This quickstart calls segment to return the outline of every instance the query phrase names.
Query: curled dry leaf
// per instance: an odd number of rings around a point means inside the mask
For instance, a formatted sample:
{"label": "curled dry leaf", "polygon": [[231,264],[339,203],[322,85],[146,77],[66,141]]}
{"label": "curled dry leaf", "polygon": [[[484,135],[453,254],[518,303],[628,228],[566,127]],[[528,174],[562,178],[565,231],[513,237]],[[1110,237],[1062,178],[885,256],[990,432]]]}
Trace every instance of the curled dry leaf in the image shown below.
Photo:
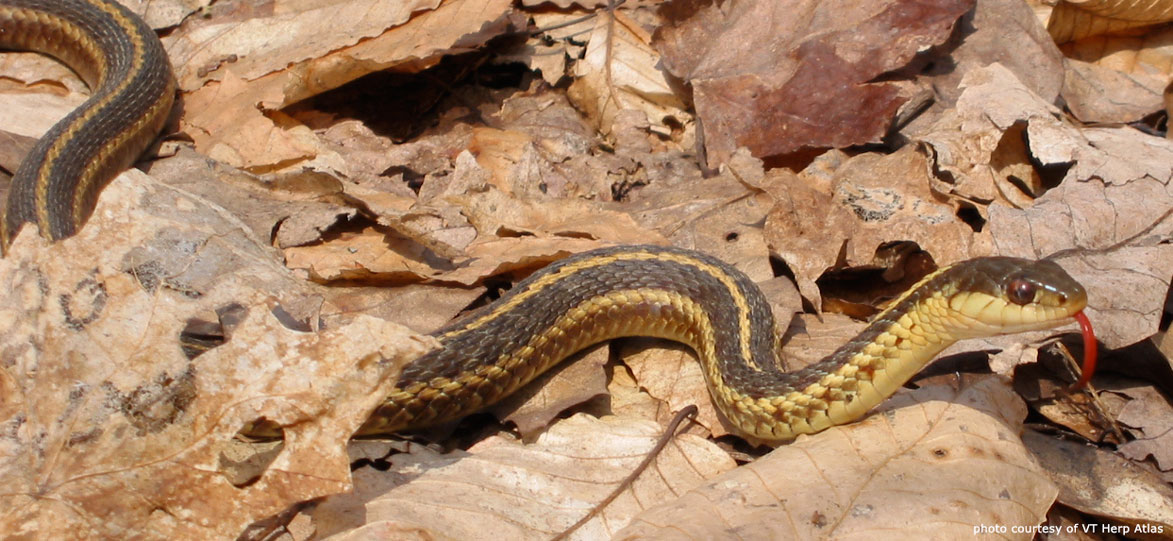
{"label": "curled dry leaf", "polygon": [[344,233],[336,239],[319,245],[288,248],[285,252],[288,267],[305,269],[320,281],[352,279],[376,280],[384,283],[411,282],[428,279],[472,285],[489,276],[552,261],[554,256],[573,253],[604,245],[593,238],[623,243],[655,243],[661,239],[657,233],[636,224],[628,214],[614,211],[599,203],[574,199],[528,200],[506,193],[488,182],[489,175],[467,151],[458,156],[448,185],[434,196],[436,200],[457,209],[485,239],[469,243],[463,250],[464,261],[457,265],[437,265],[417,242],[371,227],[355,233]]}
{"label": "curled dry leaf", "polygon": [[980,525],[1034,526],[1043,520],[1058,491],[1017,436],[1026,408],[1002,381],[989,379],[960,391],[941,386],[929,387],[898,396],[883,407],[884,411],[856,424],[831,429],[813,438],[804,437],[758,460],[716,478],[670,502],[646,510],[612,538],[629,539],[667,536],[691,539],[713,539],[734,536],[749,539],[818,539],[835,538],[906,539],[911,537],[970,538]]}
{"label": "curled dry leaf", "polygon": [[[1075,247],[1084,251],[1062,256],[1060,262],[1089,289],[1091,315],[1098,338],[1110,347],[1121,347],[1152,335],[1164,306],[1163,297],[1155,292],[1168,290],[1171,278],[1165,270],[1173,263],[1173,248],[1161,241],[1173,232],[1171,186],[1173,171],[1173,143],[1129,128],[1077,128],[1057,118],[1057,110],[1019,83],[1008,71],[996,64],[967,74],[955,114],[942,116],[938,128],[923,137],[936,154],[937,166],[950,172],[950,183],[936,183],[937,190],[949,190],[973,202],[989,201],[989,206],[978,205],[988,217],[988,234],[996,254],[1032,258],[1045,257]],[[1036,162],[1062,175],[1060,179],[1024,179],[1008,164]],[[1043,182],[1059,184],[1037,196],[1021,190],[1034,184],[1041,186]]]}
{"label": "curled dry leaf", "polygon": [[984,216],[987,204],[997,201],[1014,206],[1027,207],[1044,191],[1043,180],[1033,163],[1021,125],[1045,125],[1053,130],[1075,132],[1075,128],[1060,122],[1058,108],[1040,98],[1022,84],[1014,74],[1000,64],[995,64],[968,72],[960,82],[962,92],[955,106],[939,117],[934,125],[917,137],[933,151],[934,165],[947,173],[935,186],[937,190],[954,195],[971,202]]}
{"label": "curled dry leaf", "polygon": [[[419,448],[409,455],[394,455],[388,471],[361,470],[356,473],[354,494],[328,498],[310,512],[320,536],[338,535],[337,539],[361,539],[380,531],[419,531],[429,538],[460,539],[550,539],[587,514],[596,503],[608,495],[641,460],[658,438],[662,429],[655,423],[610,417],[600,419],[578,414],[552,427],[531,446],[500,437],[489,438],[466,451],[441,455]],[[610,536],[639,512],[675,497],[734,467],[733,461],[710,441],[684,434],[674,439],[640,478],[601,514],[573,535],[571,539],[602,539]]]}
{"label": "curled dry leaf", "polygon": [[[27,227],[0,262],[2,349],[7,360],[0,370],[0,474],[7,488],[0,497],[0,529],[10,534],[61,538],[126,537],[196,539],[237,535],[246,525],[298,502],[350,489],[345,442],[388,391],[402,364],[425,349],[402,326],[366,316],[334,319],[330,329],[313,330],[321,300],[313,285],[292,278],[243,227],[198,199],[131,170],[106,189],[89,225],[73,238],[49,246]],[[269,450],[250,468],[253,458],[230,452],[236,431],[261,417],[285,426],[284,446]],[[222,337],[209,343],[184,339],[195,328],[215,330]]]}
{"label": "curled dry leaf", "polygon": [[934,62],[918,79],[931,84],[934,103],[929,111],[913,120],[911,125],[900,131],[915,138],[923,126],[935,123],[938,115],[954,106],[964,87],[960,82],[968,73],[994,63],[1004,66],[1033,92],[1049,103],[1055,101],[1064,85],[1065,63],[1064,57],[1040,21],[1035,17],[1028,2],[1020,0],[982,0],[977,2],[973,10],[961,17],[955,36],[960,39],[950,41],[948,58]]}
{"label": "curled dry leaf", "polygon": [[[394,66],[416,71],[436,62],[444,55],[483,42],[505,30],[510,1],[469,0],[398,2],[383,0],[351,0],[338,4],[309,6],[291,12],[255,11],[191,21],[169,39],[169,49],[185,99],[184,127],[202,152],[231,165],[261,172],[296,164],[302,166],[329,152],[305,127],[277,110],[370,73]],[[338,27],[350,29],[361,21],[361,29],[338,32]],[[230,4],[232,9],[244,10],[247,4]],[[415,13],[426,5],[436,9]],[[273,46],[274,38],[287,46]]]}
{"label": "curled dry leaf", "polygon": [[[1111,348],[1125,346],[1154,334],[1165,304],[1160,292],[1168,290],[1171,278],[1167,270],[1173,263],[1173,247],[1163,240],[1173,235],[1173,197],[1169,187],[1173,179],[1173,143],[1129,129],[1089,129],[1078,132],[1064,130],[1065,137],[1055,138],[1058,133],[1041,130],[1030,138],[1043,162],[1071,163],[1065,182],[1040,197],[1031,208],[1015,209],[995,204],[990,207],[990,231],[1001,254],[1038,258],[1075,246],[1082,251],[1061,257],[1064,267],[1089,290],[1089,312],[1099,339]],[[1048,151],[1062,148],[1069,162],[1050,158]]]}

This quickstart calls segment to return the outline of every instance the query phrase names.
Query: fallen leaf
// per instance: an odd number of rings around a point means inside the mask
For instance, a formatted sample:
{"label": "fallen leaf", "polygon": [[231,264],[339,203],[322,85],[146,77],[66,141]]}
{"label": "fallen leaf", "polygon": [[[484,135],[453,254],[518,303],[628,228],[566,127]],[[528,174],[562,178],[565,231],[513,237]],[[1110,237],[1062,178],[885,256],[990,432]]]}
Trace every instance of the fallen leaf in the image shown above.
{"label": "fallen leaf", "polygon": [[[291,278],[237,222],[216,219],[206,203],[133,171],[121,175],[103,194],[90,226],[74,238],[48,246],[31,227],[24,230],[0,264],[3,315],[4,391],[0,404],[0,475],[7,485],[0,528],[11,534],[74,538],[133,536],[191,539],[237,535],[245,526],[298,502],[350,489],[346,440],[389,391],[400,366],[425,348],[399,325],[361,315],[336,321],[332,329],[313,329],[313,314],[322,302],[313,285]],[[285,427],[283,446],[256,465],[227,452],[238,430],[263,417]],[[179,348],[182,334],[193,319],[212,313],[232,314],[224,342],[191,359]],[[170,214],[153,214],[152,200],[168,200]],[[126,242],[112,249],[111,238]]]}
{"label": "fallen leaf", "polygon": [[919,50],[945,42],[957,19],[974,5],[966,0],[939,2],[884,2],[863,4],[841,1],[805,1],[792,4],[747,0],[723,6],[698,0],[667,3],[661,13],[667,22],[656,31],[655,43],[667,71],[691,84],[697,114],[704,127],[709,166],[725,163],[738,146],[745,146],[757,157],[781,155],[808,148],[841,147],[878,141],[887,130],[897,108],[907,100],[899,84],[873,81],[878,75],[903,67]]}
{"label": "fallen leaf", "polygon": [[[510,3],[498,0],[491,4],[464,0],[426,3],[435,9],[417,12],[424,4],[366,0],[350,0],[342,5],[304,6],[285,12],[259,10],[242,12],[240,17],[226,16],[191,23],[172,36],[169,48],[181,89],[186,92],[185,129],[203,152],[226,163],[260,173],[293,163],[306,163],[328,150],[302,125],[276,111],[288,105],[379,70],[395,67],[418,70],[434,63],[445,54],[485,41],[502,30]],[[339,23],[349,28],[354,21],[363,21],[362,29],[336,32]],[[331,25],[331,19],[346,21]]]}
{"label": "fallen leaf", "polygon": [[[499,437],[488,438],[466,451],[441,455],[418,448],[411,455],[392,455],[390,471],[359,470],[354,493],[327,499],[310,511],[319,536],[353,540],[384,531],[416,531],[429,538],[548,539],[573,524],[616,487],[641,460],[659,436],[661,428],[654,423],[611,417],[600,419],[578,414],[554,426],[530,446]],[[596,539],[609,536],[640,511],[672,498],[735,466],[731,459],[706,439],[685,435],[673,439],[652,465],[601,514],[577,531],[570,539]]]}
{"label": "fallen leaf", "polygon": [[991,379],[959,391],[939,385],[898,396],[883,407],[884,412],[852,425],[831,429],[813,438],[802,438],[756,461],[715,478],[672,501],[643,511],[612,538],[629,539],[668,535],[680,538],[707,539],[735,536],[758,539],[818,539],[865,536],[870,539],[904,539],[921,536],[951,538],[974,536],[983,525],[1032,526],[1042,521],[1058,491],[1017,436],[1026,410],[1004,383]]}
{"label": "fallen leaf", "polygon": [[613,133],[617,118],[621,111],[632,110],[642,112],[654,131],[666,134],[672,130],[665,124],[670,121],[679,123],[684,116],[684,105],[659,67],[660,55],[652,48],[652,35],[620,11],[601,13],[589,37],[584,58],[575,65],[575,81],[568,90],[568,95],[598,130],[605,135]]}
{"label": "fallen leaf", "polygon": [[1113,391],[1128,396],[1130,400],[1118,413],[1114,420],[1137,431],[1137,439],[1126,442],[1120,446],[1119,451],[1123,456],[1141,463],[1151,456],[1160,470],[1167,472],[1173,470],[1173,448],[1170,444],[1173,439],[1173,408],[1159,391],[1150,385],[1141,385],[1125,389],[1113,389]]}
{"label": "fallen leaf", "polygon": [[1156,476],[1137,465],[1126,461],[1112,454],[1089,446],[1047,437],[1027,429],[1022,440],[1046,467],[1047,474],[1059,487],[1059,501],[1091,515],[1103,517],[1122,524],[1127,530],[1119,529],[1118,533],[1129,534],[1169,532],[1173,524],[1173,490]]}

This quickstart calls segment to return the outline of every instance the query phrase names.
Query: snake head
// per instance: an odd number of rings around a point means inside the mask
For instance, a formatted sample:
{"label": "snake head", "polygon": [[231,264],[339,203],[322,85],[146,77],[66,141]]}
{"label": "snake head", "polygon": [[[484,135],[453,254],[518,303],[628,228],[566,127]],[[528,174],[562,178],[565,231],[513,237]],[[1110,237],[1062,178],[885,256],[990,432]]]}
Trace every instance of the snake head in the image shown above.
{"label": "snake head", "polygon": [[944,284],[950,284],[949,305],[964,322],[961,334],[971,337],[988,336],[1054,328],[1070,322],[1088,305],[1086,289],[1052,260],[1033,260],[1005,257],[989,257],[974,260],[963,266],[950,267],[941,273]]}
{"label": "snake head", "polygon": [[1053,328],[1074,320],[1079,324],[1084,346],[1082,375],[1072,388],[1077,389],[1087,384],[1094,373],[1097,361],[1097,342],[1092,325],[1083,311],[1087,304],[1087,290],[1052,260],[1030,260],[1002,257],[993,257],[980,260],[965,269],[970,275],[958,279],[958,292],[950,300],[950,305],[975,321],[973,328],[976,336],[1012,333]]}

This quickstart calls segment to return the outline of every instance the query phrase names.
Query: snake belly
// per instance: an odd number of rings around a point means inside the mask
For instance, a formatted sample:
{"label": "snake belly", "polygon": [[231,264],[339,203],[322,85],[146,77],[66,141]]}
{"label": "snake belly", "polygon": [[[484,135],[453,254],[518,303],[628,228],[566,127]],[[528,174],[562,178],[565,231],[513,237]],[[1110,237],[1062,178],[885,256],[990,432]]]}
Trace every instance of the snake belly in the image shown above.
{"label": "snake belly", "polygon": [[154,32],[136,15],[112,0],[0,0],[0,49],[29,50],[53,56],[74,70],[91,89],[91,97],[50,129],[29,152],[14,175],[0,224],[0,245],[5,251],[24,224],[35,223],[44,237],[55,241],[74,235],[89,218],[101,189],[115,176],[131,166],[164,127],[173,104],[175,83],[166,53]]}
{"label": "snake belly", "polygon": [[942,350],[959,339],[1052,328],[1066,323],[1086,305],[1086,291],[1054,262],[997,257],[975,259],[933,272],[892,303],[861,332],[823,360],[795,372],[780,369],[774,317],[761,291],[745,274],[717,259],[695,251],[653,246],[620,246],[582,253],[549,266],[516,285],[498,301],[434,333],[441,346],[406,365],[393,392],[358,433],[362,435],[417,429],[459,418],[501,400],[574,352],[597,342],[625,336],[648,336],[672,339],[692,347],[700,361],[715,406],[736,433],[759,442],[776,443],[858,419],[897,390]]}

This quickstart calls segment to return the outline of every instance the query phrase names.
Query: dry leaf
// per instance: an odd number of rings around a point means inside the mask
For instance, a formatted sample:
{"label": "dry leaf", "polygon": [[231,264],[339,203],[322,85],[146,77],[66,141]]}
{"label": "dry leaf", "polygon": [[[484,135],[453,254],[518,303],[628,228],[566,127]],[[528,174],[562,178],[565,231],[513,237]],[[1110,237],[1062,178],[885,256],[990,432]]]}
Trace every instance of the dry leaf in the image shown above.
{"label": "dry leaf", "polygon": [[830,538],[907,539],[911,537],[962,538],[973,536],[981,525],[1032,526],[1042,521],[1058,491],[1017,437],[1026,410],[1004,383],[992,378],[958,391],[937,385],[890,399],[883,412],[853,425],[834,428],[811,438],[802,438],[754,462],[720,476],[670,502],[644,511],[612,538],[625,539],[668,536],[684,539],[713,539],[734,536],[749,539],[823,539]]}
{"label": "dry leaf", "polygon": [[[759,186],[764,176],[761,162],[742,151],[735,155],[728,166],[718,176],[701,181],[694,178],[678,178],[641,189],[617,209],[631,214],[645,228],[664,233],[673,245],[699,250],[718,257],[737,267],[753,280],[761,282],[773,278],[773,272],[767,259],[768,246],[760,224],[774,204],[774,199]],[[682,189],[689,195],[681,198]]]}
{"label": "dry leaf", "polygon": [[849,158],[833,152],[824,155],[799,176],[783,173],[773,175],[774,183],[770,189],[778,203],[766,219],[767,241],[795,273],[799,288],[805,298],[819,305],[821,296],[815,282],[824,272],[839,265],[864,266],[873,264],[877,250],[882,244],[899,241],[914,241],[941,265],[990,253],[989,240],[958,217],[955,208],[942,203],[933,189],[935,183],[926,157],[910,145],[890,155],[868,153]]}
{"label": "dry leaf", "polygon": [[1141,463],[1151,456],[1161,471],[1173,471],[1173,408],[1160,392],[1151,385],[1138,385],[1130,388],[1120,389],[1113,389],[1113,391],[1128,396],[1129,400],[1116,416],[1116,421],[1135,430],[1137,439],[1122,444],[1119,449],[1120,455]]}
{"label": "dry leaf", "polygon": [[[0,409],[0,474],[8,486],[0,528],[11,534],[67,538],[130,536],[187,539],[234,536],[250,523],[300,501],[348,490],[350,482],[344,443],[388,391],[400,366],[424,350],[401,326],[364,316],[336,320],[330,329],[311,330],[321,299],[312,285],[291,278],[238,223],[219,215],[203,202],[131,170],[105,190],[90,224],[76,237],[48,246],[31,227],[24,230],[0,264],[5,361]],[[226,455],[238,430],[261,417],[285,426],[285,445],[245,473],[237,471],[248,459]],[[192,359],[182,353],[180,341],[195,320],[209,318],[224,331],[223,343]],[[168,210],[154,214],[165,200]]]}
{"label": "dry leaf", "polygon": [[1094,447],[1052,438],[1027,429],[1022,440],[1046,467],[1048,475],[1060,488],[1059,501],[1091,515],[1108,518],[1125,528],[1116,531],[1127,536],[1145,533],[1166,535],[1173,530],[1173,490],[1157,476],[1137,465]]}
{"label": "dry leaf", "polygon": [[[311,511],[319,536],[354,540],[386,531],[416,531],[428,538],[463,539],[549,539],[581,518],[637,465],[659,437],[661,428],[653,423],[613,417],[598,419],[578,414],[552,427],[533,445],[524,445],[499,437],[488,438],[467,451],[440,455],[420,449],[410,455],[393,455],[389,471],[359,470],[354,494],[329,498]],[[685,435],[675,438],[644,474],[599,516],[575,533],[571,539],[599,539],[609,536],[640,511],[672,498],[735,466],[731,458],[703,438]]]}
{"label": "dry leaf", "polygon": [[607,393],[607,376],[605,368],[609,360],[609,348],[600,345],[576,354],[573,358],[539,377],[522,389],[493,406],[490,410],[500,419],[513,424],[524,441],[531,441],[564,412],[572,407]]}
{"label": "dry leaf", "polygon": [[[484,41],[503,30],[510,3],[500,0],[490,3],[468,0],[440,1],[433,10],[412,14],[420,6],[384,0],[351,0],[343,5],[303,6],[288,12],[244,12],[240,17],[223,16],[189,24],[170,38],[169,53],[178,69],[179,87],[186,91],[184,126],[202,152],[232,165],[262,172],[296,163],[304,165],[329,151],[306,127],[276,112],[280,108],[374,72],[392,67],[417,71],[438,61],[443,55]],[[365,21],[361,30],[337,33],[338,26],[349,28],[356,21]],[[325,164],[342,167],[335,159]]]}
{"label": "dry leaf", "polygon": [[889,2],[811,1],[780,3],[764,0],[744,0],[722,5],[697,0],[666,3],[663,14],[667,22],[657,30],[655,46],[661,51],[667,71],[692,84],[693,101],[705,131],[705,148],[710,166],[726,162],[738,146],[745,146],[757,157],[786,154],[806,148],[839,147],[878,141],[888,128],[895,110],[907,99],[897,84],[873,81],[878,75],[903,67],[919,50],[944,42],[958,17],[974,7],[968,0],[937,2]]}
{"label": "dry leaf", "polygon": [[672,132],[666,121],[681,123],[684,116],[684,105],[658,66],[660,58],[651,45],[651,35],[622,12],[601,13],[589,37],[585,57],[575,64],[575,81],[568,90],[568,96],[584,112],[595,128],[605,135],[613,133],[619,113],[626,110],[641,111],[650,123],[650,129],[663,134]]}
{"label": "dry leaf", "polygon": [[1063,56],[1040,21],[1032,15],[1031,7],[1021,0],[979,0],[971,12],[963,15],[958,25],[962,36],[951,50],[947,58],[931,63],[922,78],[931,84],[934,100],[933,109],[920,116],[907,128],[900,130],[916,138],[921,127],[935,123],[939,114],[954,106],[964,87],[962,79],[971,72],[996,63],[1006,68],[1025,86],[1047,103],[1054,103],[1064,85],[1065,64]]}
{"label": "dry leaf", "polygon": [[1026,208],[1043,190],[1041,174],[1034,168],[1023,125],[1030,127],[1041,126],[1054,132],[1075,133],[1075,128],[1058,121],[1059,110],[1030,91],[1010,71],[996,63],[967,73],[961,82],[962,93],[954,109],[947,111],[920,138],[933,150],[935,164],[949,173],[945,181],[937,184],[937,190],[957,195],[978,205],[979,212],[984,213],[987,204],[995,201]]}

